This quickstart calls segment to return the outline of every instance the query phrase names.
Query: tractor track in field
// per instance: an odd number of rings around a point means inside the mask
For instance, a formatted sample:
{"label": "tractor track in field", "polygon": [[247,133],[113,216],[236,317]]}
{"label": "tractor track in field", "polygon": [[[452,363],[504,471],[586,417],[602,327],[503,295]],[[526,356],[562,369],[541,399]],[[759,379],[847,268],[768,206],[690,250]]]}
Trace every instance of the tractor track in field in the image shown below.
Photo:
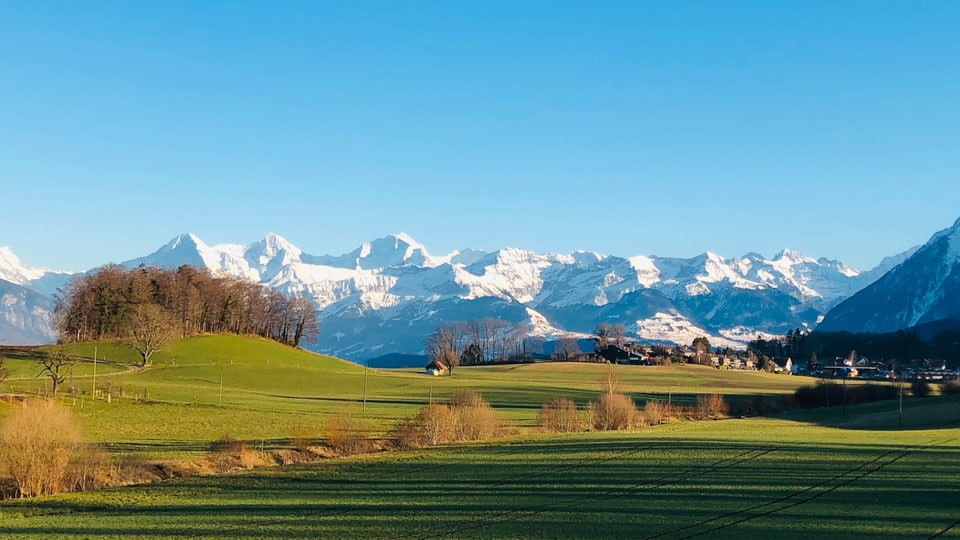
{"label": "tractor track in field", "polygon": [[[544,475],[544,471],[550,474],[563,473],[580,468],[616,460],[657,446],[659,445],[651,443],[640,447],[634,446],[615,451],[611,454],[589,459],[579,460],[567,465],[559,467],[553,464],[546,464],[539,466],[537,470],[529,471],[519,475],[513,475],[477,482],[470,485],[477,488],[495,488],[526,479]],[[323,518],[341,516],[366,509],[368,506],[358,505],[350,505],[348,506],[335,506],[329,509],[307,514],[306,516],[317,518]],[[370,477],[378,481],[391,480],[405,476],[420,473],[419,468],[394,474]],[[520,444],[517,449],[499,456],[510,456],[528,452],[531,446]],[[459,488],[448,488],[440,491],[452,494],[463,491]],[[451,462],[445,466],[463,465],[463,462]],[[433,471],[438,469],[434,466]]]}
{"label": "tractor track in field", "polygon": [[[576,505],[582,506],[594,503],[633,495],[638,493],[671,485],[695,476],[742,464],[774,451],[774,448],[751,448],[732,456],[715,461],[705,466],[692,467],[641,482],[625,488],[613,488],[599,494],[588,497],[573,497],[561,502],[535,506],[521,510],[510,510],[452,527],[439,528],[405,535],[400,538],[415,538],[419,540],[452,536],[465,531],[518,520],[546,512]],[[636,448],[635,453],[656,446],[650,445],[644,448]]]}
{"label": "tractor track in field", "polygon": [[960,527],[960,518],[958,520],[949,525],[945,528],[939,531],[933,535],[929,537],[929,540],[932,540],[940,537],[947,533],[956,527]]}
{"label": "tractor track in field", "polygon": [[[686,539],[704,535],[801,505],[862,479],[916,452],[951,442],[951,440],[935,441],[923,446],[914,446],[885,452],[848,470],[779,498],[763,503],[703,520],[696,523],[647,537],[647,540],[657,539],[678,534],[677,538]],[[686,534],[692,530],[712,523],[732,518],[730,522],[716,524],[706,529]],[[941,535],[960,523],[958,521],[932,538]]]}

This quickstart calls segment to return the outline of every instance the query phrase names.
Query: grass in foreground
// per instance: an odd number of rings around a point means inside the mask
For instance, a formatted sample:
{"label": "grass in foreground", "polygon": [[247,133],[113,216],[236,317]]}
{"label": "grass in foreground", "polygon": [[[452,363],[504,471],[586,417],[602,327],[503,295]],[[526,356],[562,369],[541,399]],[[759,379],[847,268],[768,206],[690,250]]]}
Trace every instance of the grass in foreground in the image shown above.
{"label": "grass in foreground", "polygon": [[205,477],[145,486],[0,504],[0,536],[11,538],[684,538],[696,536],[750,538],[794,537],[813,538],[960,538],[960,497],[952,480],[960,473],[960,430],[854,431],[779,420],[754,419],[669,425],[639,433],[590,434],[373,455],[284,468],[261,469],[224,477]]}

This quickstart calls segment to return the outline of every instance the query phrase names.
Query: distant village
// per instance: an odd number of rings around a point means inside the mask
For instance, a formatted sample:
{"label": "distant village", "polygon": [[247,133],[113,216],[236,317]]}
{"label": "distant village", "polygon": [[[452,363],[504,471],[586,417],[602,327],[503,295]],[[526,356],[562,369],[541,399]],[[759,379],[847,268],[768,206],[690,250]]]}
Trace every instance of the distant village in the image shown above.
{"label": "distant village", "polygon": [[[446,375],[458,365],[521,363],[540,361],[590,362],[655,366],[675,364],[694,364],[711,366],[721,370],[761,371],[789,375],[800,375],[826,379],[850,379],[884,381],[901,380],[947,381],[960,380],[960,365],[950,366],[947,361],[930,359],[890,360],[875,360],[851,350],[846,356],[819,357],[810,351],[810,334],[798,329],[779,338],[765,339],[759,336],[741,351],[728,347],[712,347],[707,337],[697,337],[690,345],[646,344],[630,340],[625,336],[621,325],[600,324],[591,338],[564,337],[552,343],[517,341],[512,346],[486,347],[471,338],[471,333],[447,323],[426,342],[432,353],[425,372],[432,375]],[[477,322],[462,323],[463,328],[482,327]],[[455,343],[469,342],[458,355]],[[501,354],[485,354],[487,350]],[[840,335],[845,339],[858,339]]]}

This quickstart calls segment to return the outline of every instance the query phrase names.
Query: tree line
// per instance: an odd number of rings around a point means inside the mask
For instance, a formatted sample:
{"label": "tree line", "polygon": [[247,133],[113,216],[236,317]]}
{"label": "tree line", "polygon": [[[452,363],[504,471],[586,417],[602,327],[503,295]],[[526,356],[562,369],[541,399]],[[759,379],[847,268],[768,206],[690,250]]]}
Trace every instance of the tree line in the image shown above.
{"label": "tree line", "polygon": [[128,340],[140,352],[144,365],[149,364],[149,357],[169,337],[185,337],[207,333],[229,333],[260,336],[296,347],[305,342],[315,342],[320,330],[314,304],[304,297],[286,297],[276,290],[237,278],[213,276],[207,270],[185,265],[173,270],[142,266],[130,269],[117,265],[109,265],[91,273],[76,277],[57,295],[54,317],[62,341]]}
{"label": "tree line", "polygon": [[499,319],[489,318],[475,319],[464,322],[445,322],[440,324],[435,332],[426,338],[424,345],[428,356],[431,360],[443,362],[451,368],[458,365],[475,365],[487,363],[531,358],[533,354],[542,352],[542,338],[530,336],[528,325],[522,322],[514,324]]}
{"label": "tree line", "polygon": [[841,358],[847,357],[852,351],[872,359],[885,362],[930,359],[942,360],[955,365],[960,359],[960,330],[946,329],[925,337],[915,331],[905,330],[888,333],[865,333],[806,331],[797,329],[788,332],[785,336],[771,339],[758,338],[750,343],[748,349],[755,352],[759,355],[774,358],[792,357],[796,360],[803,359],[816,363],[818,359]]}

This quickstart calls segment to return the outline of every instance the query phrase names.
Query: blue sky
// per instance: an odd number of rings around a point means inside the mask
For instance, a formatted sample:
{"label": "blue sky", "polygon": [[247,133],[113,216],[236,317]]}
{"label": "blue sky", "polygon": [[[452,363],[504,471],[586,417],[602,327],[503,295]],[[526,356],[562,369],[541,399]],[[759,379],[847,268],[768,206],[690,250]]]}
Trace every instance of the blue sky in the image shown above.
{"label": "blue sky", "polygon": [[925,240],[960,217],[960,39],[960,2],[673,2],[91,2],[0,2],[0,245],[8,245],[28,264],[77,270],[147,254],[181,232],[194,232],[209,243],[249,243],[275,231],[312,254],[341,254],[372,238],[405,231],[437,254],[468,246],[487,250],[509,246],[556,253],[583,249],[618,255],[693,256],[709,249],[729,258],[752,251],[771,256],[784,247],[865,267]]}

